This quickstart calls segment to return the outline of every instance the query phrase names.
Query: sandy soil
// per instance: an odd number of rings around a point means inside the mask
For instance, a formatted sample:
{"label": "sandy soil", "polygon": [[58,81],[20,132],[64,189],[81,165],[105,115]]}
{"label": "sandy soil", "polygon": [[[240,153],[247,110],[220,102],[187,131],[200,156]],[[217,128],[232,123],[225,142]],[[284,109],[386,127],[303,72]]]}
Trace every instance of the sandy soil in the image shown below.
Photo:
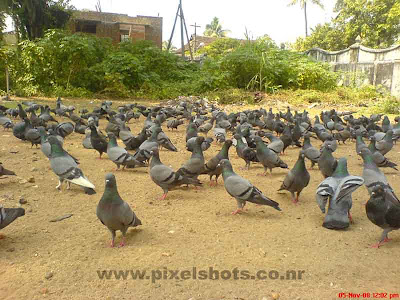
{"label": "sandy soil", "polygon": [[[276,192],[288,170],[274,169],[272,176],[257,176],[263,169],[255,164],[247,171],[240,170],[245,163],[237,157],[235,149],[231,147],[230,156],[235,171],[249,180],[267,195],[281,204],[282,212],[249,203],[247,213],[231,216],[237,202],[226,193],[221,178],[218,187],[209,187],[207,175],[200,178],[205,184],[199,189],[182,189],[170,192],[166,200],[160,201],[162,190],[151,181],[146,168],[115,172],[115,165],[106,156],[100,161],[94,150],[85,150],[81,144],[83,136],[75,133],[65,139],[65,149],[80,159],[82,172],[96,185],[97,195],[85,195],[78,186],[59,192],[55,189],[58,181],[47,160],[39,149],[30,149],[30,144],[16,139],[11,132],[0,132],[0,160],[6,167],[15,171],[18,176],[0,179],[0,202],[7,207],[18,207],[20,196],[27,200],[25,215],[3,230],[4,238],[0,240],[0,294],[2,299],[262,299],[339,299],[340,293],[361,293],[360,299],[376,299],[380,292],[389,299],[391,293],[400,293],[398,255],[400,247],[400,232],[389,233],[393,240],[377,250],[369,247],[379,239],[382,231],[367,219],[363,204],[368,198],[366,187],[361,187],[354,193],[352,213],[355,223],[342,232],[322,228],[323,215],[315,202],[315,189],[323,178],[318,169],[310,170],[311,178],[309,186],[303,191],[298,205],[293,204],[289,193]],[[110,234],[96,217],[96,207],[104,189],[104,174],[114,172],[121,196],[128,202],[142,221],[143,226],[128,231],[127,246],[121,248],[109,248]],[[248,271],[251,276],[261,270],[273,276],[279,271],[278,279],[255,280],[235,279],[232,272],[231,279],[193,279],[191,274],[179,274],[190,279],[158,279],[165,270],[176,270],[193,272],[193,267],[208,272],[210,268],[219,271],[229,270]],[[165,131],[179,149],[178,154],[163,149],[160,154],[161,160],[176,169],[191,155],[184,148],[184,125],[175,132]],[[355,154],[353,142],[340,146],[334,155],[348,157],[350,174],[362,175],[362,160]],[[149,279],[132,279],[129,274],[127,279],[99,279],[98,270],[145,270]],[[399,174],[393,170],[383,169],[395,191],[400,191]],[[297,158],[298,148],[289,148],[282,158],[292,168]],[[300,280],[285,280],[286,270],[304,271]],[[400,164],[399,144],[386,156]],[[220,149],[220,145],[214,144],[204,153],[207,160]],[[136,135],[144,121],[143,117],[129,125]],[[53,219],[70,213],[74,216],[59,222],[49,222]],[[312,140],[313,145],[319,147],[320,143]],[[31,176],[35,183],[26,182]],[[222,275],[226,278],[230,274],[225,271]],[[78,106],[83,106],[81,102],[72,102]],[[119,232],[116,242],[121,241]]]}

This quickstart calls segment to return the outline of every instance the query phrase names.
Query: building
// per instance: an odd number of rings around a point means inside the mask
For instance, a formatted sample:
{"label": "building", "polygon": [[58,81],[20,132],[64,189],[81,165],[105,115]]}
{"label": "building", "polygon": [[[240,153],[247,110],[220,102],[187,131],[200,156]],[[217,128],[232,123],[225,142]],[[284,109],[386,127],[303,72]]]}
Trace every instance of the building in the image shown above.
{"label": "building", "polygon": [[108,37],[112,39],[113,43],[118,43],[127,39],[134,41],[143,40],[148,40],[153,41],[160,49],[162,46],[162,17],[158,17],[140,16],[132,17],[125,14],[108,13],[93,11],[80,11],[74,11],[68,26],[73,33],[80,32],[94,34],[99,37]]}
{"label": "building", "polygon": [[304,52],[318,61],[327,62],[331,65],[333,71],[342,73],[342,78],[340,83],[343,85],[350,85],[355,84],[359,86],[366,84],[383,87],[395,97],[400,98],[400,45],[395,45],[389,48],[383,49],[372,49],[361,45],[359,38],[356,43],[345,49],[337,51],[328,51],[318,48],[314,48]]}

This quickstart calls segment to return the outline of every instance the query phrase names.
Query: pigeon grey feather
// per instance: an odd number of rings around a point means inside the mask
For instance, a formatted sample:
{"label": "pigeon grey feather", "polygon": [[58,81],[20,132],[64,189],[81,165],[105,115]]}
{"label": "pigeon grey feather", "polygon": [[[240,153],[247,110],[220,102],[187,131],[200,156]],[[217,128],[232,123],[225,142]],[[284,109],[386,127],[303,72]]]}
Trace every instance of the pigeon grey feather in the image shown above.
{"label": "pigeon grey feather", "polygon": [[172,190],[182,185],[187,185],[191,184],[197,186],[201,186],[199,179],[191,178],[182,174],[183,173],[174,172],[173,169],[163,164],[160,159],[158,149],[153,149],[151,152],[152,157],[150,161],[149,167],[150,171],[149,171],[151,179],[155,183],[163,189],[163,194],[160,200],[164,200],[166,198],[168,191]]}
{"label": "pigeon grey feather", "polygon": [[231,213],[236,214],[242,211],[247,201],[258,204],[271,206],[277,210],[281,210],[278,203],[271,199],[267,197],[256,187],[249,182],[249,181],[235,173],[229,160],[227,159],[223,159],[219,162],[222,167],[222,174],[224,181],[224,186],[229,195],[235,198],[237,202],[238,209]]}
{"label": "pigeon grey feather", "polygon": [[343,229],[348,227],[350,222],[352,222],[350,211],[352,204],[352,199],[351,194],[364,183],[364,178],[357,176],[353,176],[348,173],[347,166],[347,158],[340,158],[337,167],[331,177],[328,177],[317,186],[316,197],[317,202],[322,212],[325,213],[326,204],[329,198],[329,203],[328,212],[323,223],[323,227],[330,229]]}
{"label": "pigeon grey feather", "polygon": [[[279,190],[278,191],[282,190],[286,190],[291,193],[293,202],[296,204],[299,200],[299,196],[303,189],[308,186],[310,179],[310,175],[305,166],[304,160],[305,156],[301,150],[299,153],[298,159],[293,168],[289,172],[286,176]],[[295,193],[297,194],[295,198]]]}
{"label": "pigeon grey feather", "polygon": [[95,194],[95,187],[84,175],[80,168],[78,168],[78,163],[76,159],[63,149],[57,138],[53,136],[49,136],[48,141],[51,146],[51,152],[50,161],[51,167],[54,173],[59,177],[59,183],[57,187],[56,187],[59,191],[64,180],[66,180],[69,188],[71,182],[72,183],[84,187],[86,194]]}
{"label": "pigeon grey feather", "polygon": [[101,223],[107,227],[111,234],[112,238],[111,243],[111,247],[114,247],[114,242],[117,230],[121,231],[123,236],[120,246],[121,247],[125,245],[126,231],[131,227],[136,227],[142,224],[141,220],[134,213],[128,203],[121,198],[118,192],[115,176],[111,173],[105,175],[105,190],[97,206],[96,214]]}

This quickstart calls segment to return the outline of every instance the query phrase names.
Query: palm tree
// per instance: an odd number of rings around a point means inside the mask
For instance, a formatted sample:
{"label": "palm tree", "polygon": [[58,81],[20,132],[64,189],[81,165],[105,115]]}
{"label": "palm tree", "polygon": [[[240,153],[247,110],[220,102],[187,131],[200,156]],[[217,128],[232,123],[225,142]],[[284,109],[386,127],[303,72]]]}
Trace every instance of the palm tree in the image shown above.
{"label": "palm tree", "polygon": [[[305,28],[306,38],[308,35],[308,31],[307,12],[307,2],[310,2],[307,0],[291,0],[291,3],[290,1],[289,6],[295,5],[299,3],[302,9],[304,9],[305,24]],[[320,0],[311,0],[311,3],[317,5],[323,9],[324,7]]]}
{"label": "palm tree", "polygon": [[216,17],[214,17],[210,24],[207,24],[205,30],[203,34],[206,36],[215,37],[226,37],[227,33],[231,31],[230,30],[224,29],[222,29],[222,25],[220,23],[218,18]]}

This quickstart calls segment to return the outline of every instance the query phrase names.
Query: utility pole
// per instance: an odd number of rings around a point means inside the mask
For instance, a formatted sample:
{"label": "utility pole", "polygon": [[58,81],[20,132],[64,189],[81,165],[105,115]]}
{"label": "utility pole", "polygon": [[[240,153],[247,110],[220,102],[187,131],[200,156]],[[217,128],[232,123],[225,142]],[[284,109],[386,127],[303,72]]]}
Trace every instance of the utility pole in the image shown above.
{"label": "utility pole", "polygon": [[197,25],[196,21],[194,25],[189,25],[193,27],[194,27],[194,51],[193,49],[194,56],[196,53],[197,47],[196,43],[197,35],[197,28],[199,28],[202,26]]}
{"label": "utility pole", "polygon": [[184,29],[185,31],[187,40],[190,53],[191,60],[193,60],[193,55],[188,35],[188,31],[187,29],[185,20],[182,7],[182,0],[179,0],[178,10],[177,11],[173,27],[169,41],[167,49],[168,52],[170,48],[173,36],[178,16],[180,17],[180,21],[181,21],[180,25],[181,29],[181,53],[183,59],[185,56],[184,33]]}

